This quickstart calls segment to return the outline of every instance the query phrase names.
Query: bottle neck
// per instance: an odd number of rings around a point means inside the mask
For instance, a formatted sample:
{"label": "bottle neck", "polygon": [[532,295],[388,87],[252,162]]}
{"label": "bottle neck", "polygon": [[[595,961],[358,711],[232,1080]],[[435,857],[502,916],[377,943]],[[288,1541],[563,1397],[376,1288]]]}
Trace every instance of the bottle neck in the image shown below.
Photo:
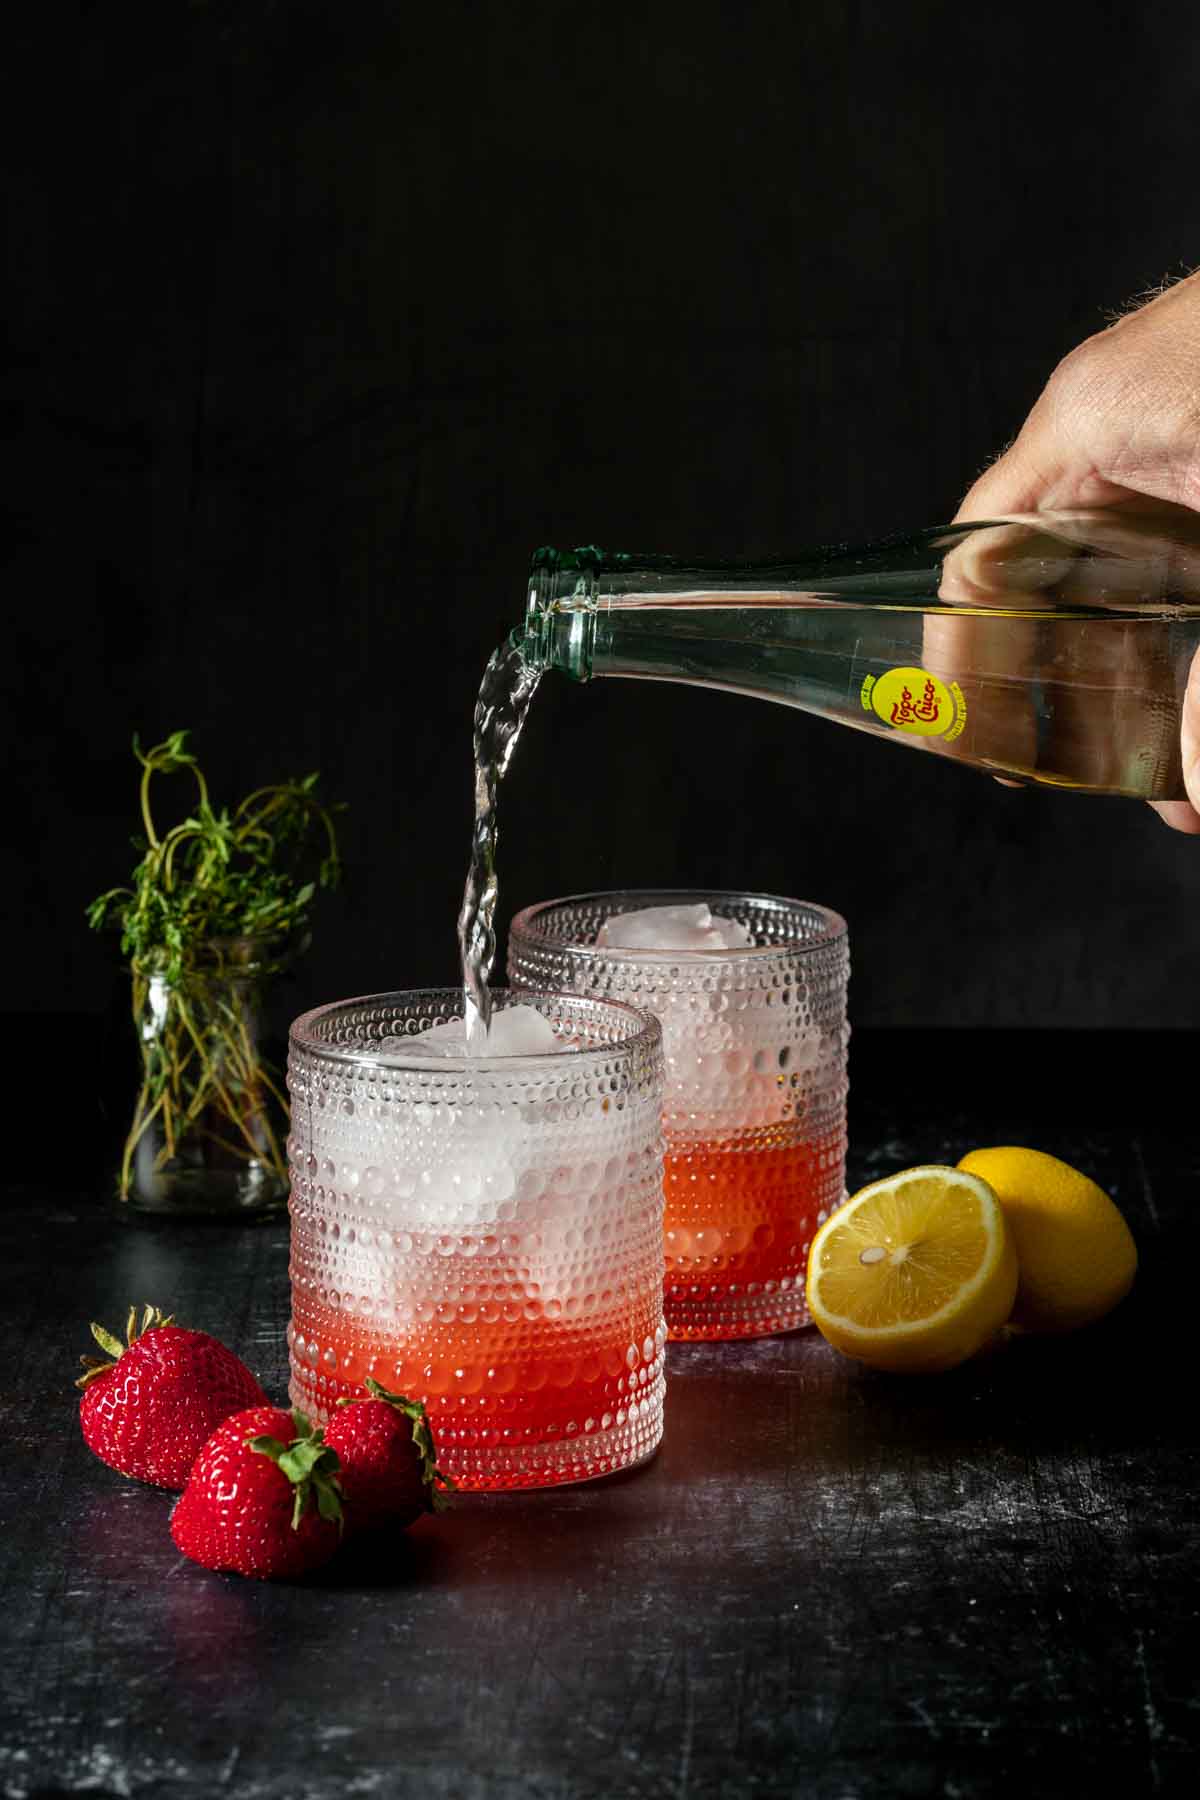
{"label": "bottle neck", "polygon": [[736,635],[747,642],[766,637],[785,613],[795,615],[798,630],[806,613],[949,614],[959,621],[976,613],[987,618],[1096,620],[1200,616],[1200,521],[1176,508],[1153,514],[1047,513],[1000,521],[960,522],[855,548],[837,544],[793,558],[745,564],[606,552],[590,546],[570,551],[539,549],[531,563],[525,624],[514,638],[533,668],[558,670],[580,681],[596,675],[658,673],[657,665],[673,662],[680,641],[726,634],[721,615],[737,614]]}
{"label": "bottle neck", "polygon": [[590,546],[569,552],[542,548],[532,557],[524,625],[513,636],[526,661],[538,671],[554,670],[582,682],[600,674],[654,674],[664,655],[659,639],[669,646],[698,628],[705,635],[720,629],[719,616],[735,609],[745,614],[853,603],[881,605],[910,602],[933,587],[938,562],[923,538],[868,547],[865,551],[817,550],[800,560],[747,563],[697,561],[660,555],[607,553]]}
{"label": "bottle neck", "polygon": [[513,634],[528,664],[541,671],[554,670],[582,682],[592,678],[598,608],[597,569],[586,551],[566,553],[544,550],[535,553],[529,579],[524,626]]}

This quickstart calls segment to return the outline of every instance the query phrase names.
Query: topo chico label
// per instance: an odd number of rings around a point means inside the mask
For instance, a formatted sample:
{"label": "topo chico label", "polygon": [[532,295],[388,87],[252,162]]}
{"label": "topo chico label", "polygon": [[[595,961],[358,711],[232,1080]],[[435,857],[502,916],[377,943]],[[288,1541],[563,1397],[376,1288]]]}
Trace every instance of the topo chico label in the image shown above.
{"label": "topo chico label", "polygon": [[957,682],[946,683],[928,671],[917,667],[892,668],[877,676],[868,673],[863,682],[860,695],[863,709],[874,713],[886,726],[912,734],[954,740],[962,733],[966,720],[966,702]]}

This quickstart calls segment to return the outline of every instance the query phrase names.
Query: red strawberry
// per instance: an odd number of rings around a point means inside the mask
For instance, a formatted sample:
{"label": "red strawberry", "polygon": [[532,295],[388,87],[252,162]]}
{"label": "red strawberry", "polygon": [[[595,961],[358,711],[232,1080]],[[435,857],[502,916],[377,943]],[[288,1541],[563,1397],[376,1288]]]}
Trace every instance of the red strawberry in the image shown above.
{"label": "red strawberry", "polygon": [[139,1327],[136,1308],[130,1310],[124,1343],[96,1323],[90,1327],[97,1342],[114,1360],[81,1357],[87,1371],[77,1384],[85,1390],[79,1408],[84,1441],[102,1461],[127,1476],[167,1488],[182,1489],[198,1451],[223,1419],[250,1406],[270,1404],[259,1383],[239,1359],[209,1334],[178,1327],[155,1308],[146,1306]]}
{"label": "red strawberry", "polygon": [[424,1405],[387,1390],[369,1377],[364,1384],[371,1399],[340,1401],[325,1433],[325,1440],[338,1454],[348,1524],[355,1530],[372,1529],[385,1524],[404,1530],[423,1512],[435,1511],[446,1504],[445,1492],[455,1484],[436,1467],[436,1450]]}
{"label": "red strawberry", "polygon": [[267,1405],[238,1413],[221,1424],[200,1452],[171,1517],[171,1536],[182,1553],[212,1570],[228,1570],[260,1579],[295,1579],[320,1567],[335,1553],[341,1537],[341,1502],[337,1458],[303,1415]]}

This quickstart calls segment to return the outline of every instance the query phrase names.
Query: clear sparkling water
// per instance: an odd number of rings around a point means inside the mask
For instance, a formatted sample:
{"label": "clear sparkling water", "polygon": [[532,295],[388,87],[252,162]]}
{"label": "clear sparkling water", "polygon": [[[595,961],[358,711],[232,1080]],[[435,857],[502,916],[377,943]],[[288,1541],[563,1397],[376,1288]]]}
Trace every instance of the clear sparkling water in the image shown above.
{"label": "clear sparkling water", "polygon": [[510,763],[540,679],[540,672],[527,661],[518,644],[511,639],[493,653],[484,671],[474,713],[475,811],[470,861],[458,923],[458,936],[462,963],[467,1043],[472,1050],[483,1051],[492,1015],[489,981],[496,950],[494,921],[498,889],[496,855],[498,832],[497,802],[500,783]]}

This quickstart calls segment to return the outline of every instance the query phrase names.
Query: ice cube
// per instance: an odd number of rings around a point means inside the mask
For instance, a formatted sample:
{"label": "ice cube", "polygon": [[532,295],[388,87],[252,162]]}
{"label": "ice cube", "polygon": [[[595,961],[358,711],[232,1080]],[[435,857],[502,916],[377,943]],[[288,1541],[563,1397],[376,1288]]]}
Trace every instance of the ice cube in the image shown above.
{"label": "ice cube", "polygon": [[439,1023],[416,1036],[393,1036],[381,1040],[375,1053],[379,1055],[449,1057],[540,1055],[566,1049],[568,1045],[557,1037],[548,1021],[532,1006],[517,1005],[495,1010],[485,1040],[468,1042],[465,1021],[459,1018]]}
{"label": "ice cube", "polygon": [[[433,1026],[430,1032],[418,1035],[395,1034],[383,1038],[374,1046],[367,1047],[370,1055],[405,1057],[426,1047],[427,1040],[439,1033],[447,1031],[448,1026]],[[439,1048],[439,1040],[428,1046],[429,1053],[446,1055],[464,1052],[454,1052],[448,1047]],[[461,1040],[462,1028],[461,1021],[451,1021],[449,1029],[457,1028]]]}
{"label": "ice cube", "polygon": [[549,1023],[537,1009],[528,1005],[520,1004],[497,1010],[493,1013],[486,1044],[486,1055],[543,1055],[565,1048]]}
{"label": "ice cube", "polygon": [[753,938],[747,928],[734,920],[714,916],[706,903],[691,905],[669,905],[638,910],[612,916],[602,925],[596,940],[597,947],[671,952],[740,949],[753,946]]}
{"label": "ice cube", "polygon": [[430,1029],[415,1036],[397,1040],[398,1046],[403,1052],[445,1057],[462,1057],[468,1054],[465,1024],[461,1017],[434,1024]]}

